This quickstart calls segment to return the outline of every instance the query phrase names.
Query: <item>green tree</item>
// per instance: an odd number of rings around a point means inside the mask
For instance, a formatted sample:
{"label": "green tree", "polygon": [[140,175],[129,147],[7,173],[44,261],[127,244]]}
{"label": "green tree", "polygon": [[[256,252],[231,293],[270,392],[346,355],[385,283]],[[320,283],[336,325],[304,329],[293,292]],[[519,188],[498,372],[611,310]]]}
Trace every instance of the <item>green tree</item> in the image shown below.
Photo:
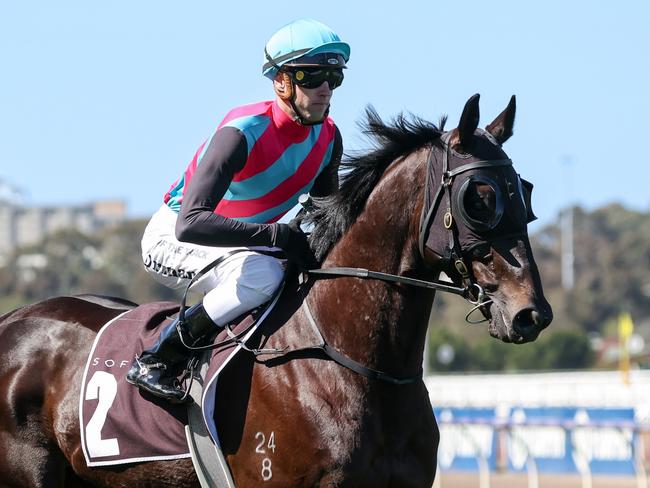
{"label": "green tree", "polygon": [[539,367],[543,369],[581,369],[591,367],[594,361],[594,354],[591,348],[589,340],[586,334],[580,331],[559,331],[541,339],[539,345]]}
{"label": "green tree", "polygon": [[[544,335],[535,342],[517,345],[503,342],[493,338],[486,338],[473,345],[468,344],[461,336],[445,329],[430,331],[429,344],[430,367],[433,371],[456,372],[468,371],[479,372],[549,370],[558,369],[581,369],[591,367],[595,359],[587,335],[580,331],[560,331]],[[455,353],[449,362],[440,361],[440,350],[445,347],[451,347]]]}

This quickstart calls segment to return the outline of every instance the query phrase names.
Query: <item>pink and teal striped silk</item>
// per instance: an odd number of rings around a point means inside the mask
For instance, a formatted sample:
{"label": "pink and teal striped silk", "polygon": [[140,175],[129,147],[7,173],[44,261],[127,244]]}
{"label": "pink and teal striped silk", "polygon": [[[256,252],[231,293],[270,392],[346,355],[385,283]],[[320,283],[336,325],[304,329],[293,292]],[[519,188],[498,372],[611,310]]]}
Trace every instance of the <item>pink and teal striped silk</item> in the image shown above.
{"label": "pink and teal striped silk", "polygon": [[[333,121],[328,117],[322,124],[307,127],[297,123],[279,107],[274,100],[237,107],[228,113],[217,129],[224,127],[234,127],[241,131],[247,142],[248,155],[245,165],[234,177],[227,191],[215,209],[216,214],[250,223],[268,223],[277,221],[296,204],[300,195],[310,190],[316,178],[329,162],[333,151],[335,128]],[[208,139],[198,149],[181,178],[172,185],[164,200],[171,209],[179,211],[185,190],[210,143]]]}

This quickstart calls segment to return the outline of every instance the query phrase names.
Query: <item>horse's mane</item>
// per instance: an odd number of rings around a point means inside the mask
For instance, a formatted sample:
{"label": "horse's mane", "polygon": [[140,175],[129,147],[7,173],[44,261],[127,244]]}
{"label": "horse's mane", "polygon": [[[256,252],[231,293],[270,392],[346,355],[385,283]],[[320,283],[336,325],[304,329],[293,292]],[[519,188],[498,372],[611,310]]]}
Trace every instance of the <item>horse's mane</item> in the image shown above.
{"label": "horse's mane", "polygon": [[334,244],[338,241],[360,214],[370,194],[388,166],[395,160],[425,146],[438,142],[443,132],[447,117],[442,117],[438,126],[413,115],[406,116],[402,113],[389,123],[384,123],[374,108],[370,106],[365,110],[366,120],[360,124],[362,132],[370,137],[373,147],[369,152],[345,155],[341,162],[340,168],[342,172],[339,191],[327,197],[313,199],[314,208],[304,222],[314,224],[309,241],[318,259],[322,260]]}

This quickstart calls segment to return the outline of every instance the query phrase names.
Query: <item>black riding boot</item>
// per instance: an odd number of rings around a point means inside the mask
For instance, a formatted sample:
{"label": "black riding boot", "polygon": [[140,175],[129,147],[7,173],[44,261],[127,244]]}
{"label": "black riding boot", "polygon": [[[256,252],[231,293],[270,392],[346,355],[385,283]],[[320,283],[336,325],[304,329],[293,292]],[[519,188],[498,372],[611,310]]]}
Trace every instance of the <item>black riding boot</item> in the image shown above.
{"label": "black riding boot", "polygon": [[[181,387],[177,379],[180,366],[187,361],[191,353],[183,344],[177,328],[180,320],[176,319],[161,332],[156,344],[134,360],[126,377],[126,381],[141,389],[174,403],[182,403],[185,392]],[[217,326],[206,313],[201,303],[188,308],[185,313],[184,320],[180,325],[181,333],[186,344],[193,347],[207,344],[212,341],[218,331]]]}

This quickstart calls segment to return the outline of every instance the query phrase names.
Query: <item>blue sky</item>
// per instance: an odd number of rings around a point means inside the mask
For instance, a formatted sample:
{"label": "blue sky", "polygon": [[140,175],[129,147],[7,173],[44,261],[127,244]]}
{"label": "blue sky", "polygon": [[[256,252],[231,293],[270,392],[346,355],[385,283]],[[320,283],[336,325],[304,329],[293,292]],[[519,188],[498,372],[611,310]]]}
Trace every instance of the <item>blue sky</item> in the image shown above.
{"label": "blue sky", "polygon": [[198,146],[232,106],[272,98],[271,83],[260,75],[263,45],[275,30],[295,18],[312,17],[331,25],[353,47],[344,85],[335,93],[331,113],[343,133],[346,151],[367,147],[356,125],[368,103],[387,119],[404,110],[434,121],[446,113],[454,127],[466,98],[480,92],[483,127],[505,107],[511,94],[517,94],[518,107],[515,134],[505,147],[522,176],[535,184],[533,206],[540,220],[532,229],[554,221],[560,209],[573,201],[591,209],[615,201],[644,212],[650,209],[648,182],[650,159],[643,151],[647,116],[650,112],[650,3],[645,1],[445,2],[404,0],[397,2],[255,2],[87,1],[33,2],[4,2],[0,9],[0,178],[24,189],[29,205],[78,204],[105,198],[126,199],[131,216],[147,216],[160,206],[162,195],[179,175]]}

